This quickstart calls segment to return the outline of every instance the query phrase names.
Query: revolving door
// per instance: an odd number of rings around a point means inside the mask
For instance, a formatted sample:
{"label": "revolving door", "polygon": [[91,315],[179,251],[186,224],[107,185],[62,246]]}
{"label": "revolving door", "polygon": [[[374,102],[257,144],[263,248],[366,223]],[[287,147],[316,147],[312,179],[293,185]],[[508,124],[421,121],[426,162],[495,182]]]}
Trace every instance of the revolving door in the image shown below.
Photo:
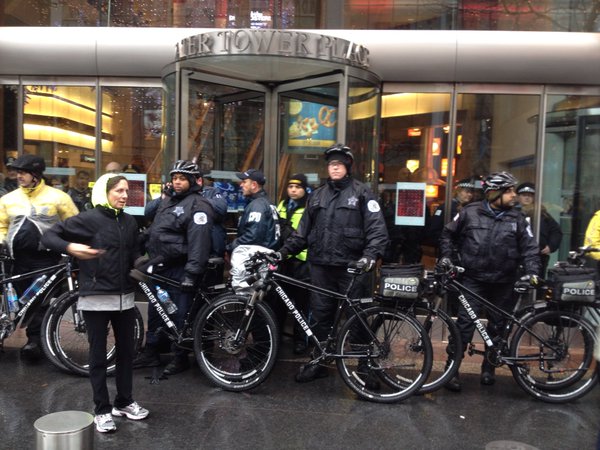
{"label": "revolving door", "polygon": [[351,147],[355,156],[354,177],[373,183],[376,165],[380,95],[380,79],[364,68],[336,61],[265,54],[264,47],[261,54],[233,54],[189,57],[168,66],[162,74],[167,100],[165,140],[163,147],[164,168],[175,158],[195,159],[204,173],[233,194],[229,204],[230,210],[240,210],[242,205],[235,202],[233,192],[238,188],[235,172],[255,168],[263,170],[267,179],[266,189],[273,201],[280,199],[288,175],[300,172],[306,174],[310,185],[316,187],[328,177],[322,159],[322,151],[340,141]]}

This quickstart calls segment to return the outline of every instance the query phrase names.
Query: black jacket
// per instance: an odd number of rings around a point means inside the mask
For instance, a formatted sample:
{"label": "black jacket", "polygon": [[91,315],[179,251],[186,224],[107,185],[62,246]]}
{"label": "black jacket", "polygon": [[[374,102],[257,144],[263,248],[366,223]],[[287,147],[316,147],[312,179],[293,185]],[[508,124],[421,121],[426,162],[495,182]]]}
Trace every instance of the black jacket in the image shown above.
{"label": "black jacket", "polygon": [[466,269],[466,276],[484,282],[498,283],[515,282],[519,265],[522,260],[527,274],[539,274],[540,268],[539,249],[529,224],[524,215],[519,211],[515,209],[508,210],[499,215],[495,215],[486,201],[470,203],[463,208],[455,219],[444,227],[440,240],[440,257],[448,257]]}
{"label": "black jacket", "polygon": [[214,213],[212,207],[208,201],[201,196],[199,186],[195,185],[183,194],[176,194],[173,190],[166,192],[167,196],[160,202],[152,224],[146,233],[146,246],[150,259],[160,258],[166,264],[178,264],[185,265],[184,269],[187,277],[195,278],[204,272],[211,250],[211,232],[214,220]]}
{"label": "black jacket", "polygon": [[138,241],[138,228],[136,220],[128,214],[123,212],[117,213],[113,210],[101,206],[97,206],[56,224],[44,233],[41,240],[44,246],[58,252],[67,253],[66,248],[70,242],[74,242],[88,245],[93,248],[105,250],[104,254],[97,258],[89,260],[79,260],[79,291],[81,296],[90,295],[123,294],[134,292],[135,283],[128,275],[136,258],[140,256]]}
{"label": "black jacket", "polygon": [[285,250],[294,255],[304,248],[308,248],[308,261],[314,264],[344,266],[365,256],[376,259],[383,255],[388,241],[388,235],[383,215],[378,202],[366,185],[352,178],[347,178],[339,182],[329,181],[315,190],[308,198],[305,212],[297,229],[284,244]]}
{"label": "black jacket", "polygon": [[[211,252],[211,256],[223,257],[225,252],[227,233],[223,223],[227,214],[227,199],[222,195],[220,191],[212,187],[204,187],[198,192],[209,202],[213,209],[214,215],[214,220],[211,235],[212,239]],[[157,198],[148,202],[145,207],[144,216],[148,223],[151,223],[156,215],[162,199]]]}
{"label": "black jacket", "polygon": [[230,252],[240,245],[257,245],[269,248],[275,250],[279,245],[280,231],[276,207],[271,203],[267,194],[263,189],[250,197],[250,201],[246,206],[239,222],[237,236],[237,238],[227,247]]}

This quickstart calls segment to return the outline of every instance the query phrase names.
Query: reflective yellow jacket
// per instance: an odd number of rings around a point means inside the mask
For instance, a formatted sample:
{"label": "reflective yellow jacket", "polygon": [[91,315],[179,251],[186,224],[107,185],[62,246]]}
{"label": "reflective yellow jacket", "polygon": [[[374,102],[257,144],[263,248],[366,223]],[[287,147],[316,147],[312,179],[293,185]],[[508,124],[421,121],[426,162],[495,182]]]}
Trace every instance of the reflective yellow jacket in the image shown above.
{"label": "reflective yellow jacket", "polygon": [[[303,213],[304,213],[305,207],[300,207],[293,211],[291,219],[289,221],[291,225],[294,230],[298,228],[299,223]],[[279,204],[277,208],[280,218],[287,219],[287,212],[286,203],[283,199]],[[305,249],[299,253],[293,256],[301,261],[306,261],[307,257],[307,250]]]}
{"label": "reflective yellow jacket", "polygon": [[26,221],[31,222],[39,231],[40,235],[54,224],[76,215],[79,211],[68,194],[58,189],[48,186],[42,180],[35,188],[25,188],[21,187],[5,195],[0,198],[0,242],[6,241],[8,245],[11,255],[14,255],[13,242]]}
{"label": "reflective yellow jacket", "polygon": [[[585,235],[584,242],[584,246],[589,246],[593,247],[600,248],[600,210],[598,210],[591,219],[588,225]],[[600,252],[591,252],[587,255],[594,259],[600,260]]]}

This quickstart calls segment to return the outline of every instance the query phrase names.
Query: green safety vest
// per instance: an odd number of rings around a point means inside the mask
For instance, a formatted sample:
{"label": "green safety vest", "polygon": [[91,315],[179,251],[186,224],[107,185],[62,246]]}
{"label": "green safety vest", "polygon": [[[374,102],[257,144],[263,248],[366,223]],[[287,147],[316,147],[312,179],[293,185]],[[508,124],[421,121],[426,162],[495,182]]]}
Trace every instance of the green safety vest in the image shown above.
{"label": "green safety vest", "polygon": [[[292,228],[297,229],[299,225],[300,220],[304,212],[305,208],[303,207],[298,207],[293,213],[290,222]],[[284,199],[279,204],[277,208],[280,218],[287,219],[287,210]],[[299,253],[293,256],[302,261],[306,261],[307,257],[307,250],[305,249]]]}

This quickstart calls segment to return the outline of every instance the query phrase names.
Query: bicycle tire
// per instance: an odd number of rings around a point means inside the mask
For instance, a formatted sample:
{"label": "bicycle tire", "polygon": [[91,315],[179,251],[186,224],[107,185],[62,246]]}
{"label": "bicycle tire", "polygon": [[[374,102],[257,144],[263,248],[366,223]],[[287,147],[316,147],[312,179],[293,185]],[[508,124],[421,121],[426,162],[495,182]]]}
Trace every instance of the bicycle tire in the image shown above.
{"label": "bicycle tire", "polygon": [[[78,291],[72,291],[62,295],[48,312],[48,324],[43,328],[48,335],[45,339],[49,341],[57,357],[69,372],[82,376],[89,376],[89,367],[88,360],[89,346],[86,327],[82,315],[76,309],[76,304],[78,297]],[[110,323],[107,332],[107,373],[112,374],[115,369],[116,350],[114,344],[114,336]],[[140,351],[144,335],[144,325],[140,311],[135,307],[136,318],[134,332],[135,350]]]}
{"label": "bicycle tire", "polygon": [[372,307],[352,316],[341,326],[337,342],[337,353],[339,357],[336,362],[338,370],[344,382],[359,396],[367,400],[382,403],[398,402],[409,397],[420,389],[428,377],[432,363],[432,347],[427,333],[419,321],[409,313],[384,307]]}
{"label": "bicycle tire", "polygon": [[433,311],[428,308],[420,306],[416,306],[413,311],[426,330],[432,344],[433,357],[432,364],[432,368],[426,381],[419,390],[420,394],[432,393],[442,387],[455,376],[458,371],[462,357],[461,351],[455,351],[462,348],[460,332],[455,322],[447,313],[440,309]]}
{"label": "bicycle tire", "polygon": [[[60,371],[70,373],[70,371],[60,360],[53,345],[48,328],[50,322],[49,317],[49,312],[58,302],[62,295],[68,292],[67,278],[65,277],[58,283],[52,287],[45,297],[44,301],[48,302],[48,308],[46,311],[42,322],[40,339],[42,350],[47,359]],[[66,290],[61,294],[61,289]]]}
{"label": "bicycle tire", "polygon": [[[511,339],[510,356],[516,360],[516,364],[511,365],[511,370],[517,384],[530,395],[543,401],[551,403],[565,403],[582,397],[595,387],[598,381],[598,372],[595,368],[593,350],[596,338],[594,330],[580,315],[565,311],[545,311],[538,314],[533,314],[523,322],[523,327],[518,328]],[[534,331],[541,339],[534,337],[525,327]],[[522,361],[528,357],[531,361]],[[551,349],[559,348],[558,352]]]}
{"label": "bicycle tire", "polygon": [[[240,321],[244,316],[248,297],[231,295],[220,298],[202,309],[199,314],[194,329],[194,347],[198,365],[206,377],[214,384],[228,391],[245,391],[260,385],[269,375],[275,363],[278,347],[278,330],[271,307],[263,303],[257,303],[246,332],[239,329]],[[238,332],[247,335],[243,343],[237,344],[232,341]]]}

